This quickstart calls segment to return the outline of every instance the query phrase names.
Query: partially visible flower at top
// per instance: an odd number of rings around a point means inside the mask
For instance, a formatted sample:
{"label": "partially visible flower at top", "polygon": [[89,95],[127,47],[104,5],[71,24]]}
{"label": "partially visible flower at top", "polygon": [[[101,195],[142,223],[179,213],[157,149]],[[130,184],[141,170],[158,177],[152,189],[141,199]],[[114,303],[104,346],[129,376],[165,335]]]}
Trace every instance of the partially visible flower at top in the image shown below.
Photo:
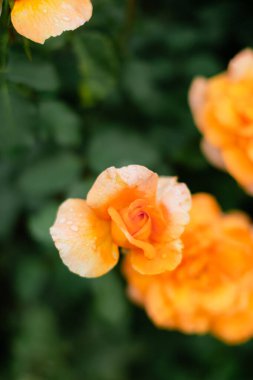
{"label": "partially visible flower at top", "polygon": [[253,195],[253,88],[253,50],[249,49],[245,49],[233,58],[229,64],[227,72],[220,74],[209,79],[200,77],[195,79],[190,87],[189,100],[191,108],[196,124],[200,130],[204,137],[202,146],[204,152],[211,163],[228,171],[249,194]]}
{"label": "partially visible flower at top", "polygon": [[139,272],[145,274],[155,274],[172,270],[180,263],[182,256],[182,243],[180,238],[189,219],[189,211],[191,203],[191,196],[186,185],[178,183],[174,177],[166,177],[158,178],[157,174],[142,166],[136,165],[131,165],[117,169],[112,167],[101,173],[88,193],[87,200],[77,199],[69,199],[60,206],[56,220],[50,231],[56,246],[64,263],[68,266],[71,271],[85,277],[95,277],[103,275],[115,266],[119,259],[119,247],[124,248],[130,258],[131,265]]}
{"label": "partially visible flower at top", "polygon": [[14,27],[18,33],[35,42],[43,44],[47,38],[60,35],[64,31],[73,30],[82,25],[90,19],[92,15],[92,5],[90,0],[14,0],[14,5],[11,14],[11,20]]}
{"label": "partially visible flower at top", "polygon": [[214,198],[207,194],[197,194],[192,196],[192,207],[189,222],[182,237],[184,246],[182,263],[172,272],[153,276],[142,276],[134,270],[127,256],[124,265],[124,273],[128,281],[128,292],[131,299],[145,307],[150,317],[156,325],[163,328],[174,329],[187,333],[195,333],[199,334],[210,333],[229,343],[239,343],[253,337],[253,236],[252,225],[245,214],[235,212],[226,215],[222,213]]}

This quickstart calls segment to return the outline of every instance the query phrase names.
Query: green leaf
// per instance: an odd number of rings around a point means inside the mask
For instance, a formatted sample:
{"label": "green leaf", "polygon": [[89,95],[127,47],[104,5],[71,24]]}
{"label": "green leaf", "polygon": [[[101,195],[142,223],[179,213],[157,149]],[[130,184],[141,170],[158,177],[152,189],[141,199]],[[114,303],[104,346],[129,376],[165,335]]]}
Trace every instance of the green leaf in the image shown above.
{"label": "green leaf", "polygon": [[156,149],[138,134],[132,133],[128,131],[112,129],[108,130],[102,131],[92,137],[88,153],[88,161],[91,168],[96,172],[100,172],[106,168],[112,166],[118,166],[118,167],[131,164],[140,164],[154,169],[159,163],[160,157]]}
{"label": "green leaf", "polygon": [[71,186],[67,195],[68,198],[82,198],[82,199],[86,198],[87,195],[95,180],[94,176],[90,178],[86,178],[73,184],[73,186]]}
{"label": "green leaf", "polygon": [[20,260],[14,280],[16,291],[19,297],[23,302],[28,302],[35,301],[42,295],[45,286],[48,273],[47,268],[41,259],[41,256],[36,255],[32,257],[25,257],[21,260]]}
{"label": "green leaf", "polygon": [[201,76],[199,75],[208,76],[215,75],[224,69],[221,65],[220,61],[213,55],[207,53],[203,54],[199,53],[189,57],[187,63],[187,67],[185,67],[185,72],[188,76],[192,78],[196,76]]}
{"label": "green leaf", "polygon": [[31,215],[31,216],[28,221],[28,224],[30,232],[34,239],[41,243],[48,245],[52,245],[52,239],[49,232],[50,227],[52,226],[56,216],[57,210],[59,206],[59,204],[54,202],[50,202],[52,203],[47,204],[36,213]]}
{"label": "green leaf", "polygon": [[74,155],[70,153],[57,153],[32,164],[25,169],[20,175],[19,184],[20,189],[28,196],[32,196],[41,197],[46,196],[67,190],[70,185],[79,178],[82,168],[82,162]]}
{"label": "green leaf", "polygon": [[169,48],[169,51],[182,52],[188,51],[195,47],[199,41],[199,35],[198,30],[194,29],[192,26],[188,27],[185,24],[183,28],[183,26],[179,24],[177,25],[171,25],[169,29],[169,33],[165,36],[165,41]]}
{"label": "green leaf", "polygon": [[8,71],[8,79],[12,82],[19,84],[25,85],[33,89],[41,91],[56,91],[59,86],[59,82],[58,78],[57,73],[54,66],[49,62],[44,61],[46,60],[41,61],[35,58],[34,60],[30,61],[28,59],[25,55],[15,54],[11,54],[10,57]]}
{"label": "green leaf", "polygon": [[21,203],[20,194],[16,190],[11,184],[6,184],[0,188],[0,216],[1,214],[0,223],[0,238],[6,238],[10,234],[15,223],[20,210]]}
{"label": "green leaf", "polygon": [[83,105],[92,106],[103,99],[115,88],[118,71],[118,60],[116,56],[114,47],[110,39],[103,34],[91,32],[90,33],[86,32],[81,38],[75,38],[74,43],[74,51],[76,55],[78,63],[81,81],[80,82],[80,94]]}
{"label": "green leaf", "polygon": [[124,289],[119,279],[115,273],[112,272],[98,279],[91,284],[94,295],[95,309],[99,316],[107,322],[114,325],[116,324],[121,325],[127,323],[129,313],[126,300],[125,293]]}
{"label": "green leaf", "polygon": [[40,119],[41,129],[48,129],[48,133],[54,138],[57,143],[63,146],[75,146],[79,144],[81,140],[80,131],[81,122],[79,116],[66,105],[58,101],[52,101],[48,100],[43,102],[39,106],[39,113]]}
{"label": "green leaf", "polygon": [[16,321],[19,327],[14,340],[12,350],[13,364],[14,378],[21,379],[43,380],[41,379],[58,380],[64,378],[68,379],[68,376],[65,377],[66,371],[64,363],[63,348],[57,326],[57,321],[51,309],[45,306],[35,306],[34,305],[25,308]]}
{"label": "green leaf", "polygon": [[0,88],[0,113],[1,117],[0,140],[0,147],[1,151],[6,152],[19,148],[24,148],[31,147],[34,143],[34,136],[33,132],[37,116],[36,108],[32,102],[23,94],[16,89],[12,88],[6,84]]}

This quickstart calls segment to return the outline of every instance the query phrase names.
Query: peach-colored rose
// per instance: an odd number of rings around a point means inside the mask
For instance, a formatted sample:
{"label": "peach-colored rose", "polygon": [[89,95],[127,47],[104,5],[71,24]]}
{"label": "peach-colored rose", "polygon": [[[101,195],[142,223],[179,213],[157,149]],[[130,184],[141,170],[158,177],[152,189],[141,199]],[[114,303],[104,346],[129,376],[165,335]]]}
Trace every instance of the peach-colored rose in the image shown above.
{"label": "peach-colored rose", "polygon": [[59,35],[64,31],[76,29],[90,19],[92,14],[92,6],[90,0],[15,0],[11,15],[12,24],[18,33],[35,42],[39,43],[43,43],[50,37]]}
{"label": "peach-colored rose", "polygon": [[195,79],[191,86],[189,94],[189,101],[195,122],[204,137],[203,144],[203,150],[210,162],[215,165],[228,171],[248,193],[253,194],[253,99],[252,95],[253,91],[253,51],[250,49],[246,49],[234,57],[230,63],[226,72],[208,79],[200,77]]}
{"label": "peach-colored rose", "polygon": [[85,277],[94,277],[102,275],[114,267],[119,259],[119,247],[123,247],[129,256],[131,264],[138,272],[145,274],[155,274],[172,270],[180,263],[182,255],[182,247],[181,236],[189,219],[188,215],[191,203],[191,197],[186,185],[177,183],[176,179],[172,177],[164,177],[160,178],[153,172],[142,166],[132,165],[118,169],[111,167],[100,174],[89,192],[86,200],[78,199],[69,199],[60,206],[56,220],[50,231],[56,246],[59,250],[62,260],[73,272]]}
{"label": "peach-colored rose", "polygon": [[156,325],[163,328],[176,329],[186,333],[194,333],[201,334],[209,332],[230,343],[236,343],[244,341],[253,336],[253,235],[252,226],[245,214],[234,212],[225,216],[212,196],[205,194],[198,194],[193,196],[193,204],[190,216],[190,222],[186,227],[182,238],[184,243],[183,258],[182,262],[173,272],[152,276],[141,275],[134,270],[126,257],[124,265],[124,272],[128,281],[128,292],[131,299],[146,308],[147,312]]}

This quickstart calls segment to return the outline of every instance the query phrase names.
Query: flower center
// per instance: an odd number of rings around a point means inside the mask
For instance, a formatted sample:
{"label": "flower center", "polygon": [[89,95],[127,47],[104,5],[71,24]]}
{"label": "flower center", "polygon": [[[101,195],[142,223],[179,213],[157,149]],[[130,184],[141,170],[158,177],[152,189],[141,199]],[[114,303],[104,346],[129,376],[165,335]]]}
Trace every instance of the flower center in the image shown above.
{"label": "flower center", "polygon": [[136,247],[144,251],[146,256],[149,258],[153,258],[155,254],[154,248],[149,242],[149,238],[151,233],[152,227],[151,218],[148,212],[148,207],[146,201],[142,200],[136,200],[127,207],[123,209],[118,211],[113,208],[109,208],[108,212],[111,217],[112,221],[112,234],[114,242],[118,245],[125,248],[131,248]]}
{"label": "flower center", "polygon": [[147,210],[147,204],[142,200],[136,200],[129,205],[129,207],[125,208],[119,212],[129,232],[132,236],[141,240],[147,240],[151,232],[151,219],[149,214]]}

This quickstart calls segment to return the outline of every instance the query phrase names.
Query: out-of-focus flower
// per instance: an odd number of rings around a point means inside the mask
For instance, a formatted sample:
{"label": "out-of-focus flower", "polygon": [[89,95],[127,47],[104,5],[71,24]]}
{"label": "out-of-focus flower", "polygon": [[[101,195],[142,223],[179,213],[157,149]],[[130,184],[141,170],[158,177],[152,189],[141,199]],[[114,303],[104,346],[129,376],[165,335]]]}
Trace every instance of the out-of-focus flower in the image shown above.
{"label": "out-of-focus flower", "polygon": [[200,130],[204,137],[203,144],[203,150],[210,162],[215,165],[226,170],[251,194],[253,194],[253,99],[252,95],[253,91],[253,51],[247,48],[234,57],[229,64],[227,72],[221,74],[208,79],[200,77],[195,79],[190,87],[189,100],[191,108],[196,124]]}
{"label": "out-of-focus flower", "polygon": [[90,19],[92,14],[92,5],[90,0],[15,0],[11,15],[12,24],[18,33],[35,42],[39,43],[43,43],[50,37],[59,35],[64,31],[73,30],[82,25]]}
{"label": "out-of-focus flower", "polygon": [[191,197],[186,185],[177,183],[177,179],[170,177],[158,178],[157,174],[142,166],[132,165],[118,169],[111,167],[100,174],[88,194],[87,200],[75,199],[69,199],[60,206],[56,220],[50,231],[56,246],[59,250],[62,260],[73,272],[85,277],[94,277],[102,275],[115,266],[119,259],[118,247],[124,248],[129,256],[131,264],[138,272],[145,274],[155,274],[172,270],[180,263],[182,255],[182,244],[180,238],[189,219],[189,211],[191,204]]}
{"label": "out-of-focus flower", "polygon": [[193,204],[190,216],[190,222],[186,227],[183,237],[184,249],[182,262],[173,272],[152,276],[143,276],[136,272],[130,264],[127,256],[124,265],[124,272],[128,281],[128,291],[130,298],[139,304],[144,306],[153,322],[160,327],[179,330],[186,333],[212,333],[228,343],[238,343],[246,340],[253,336],[253,236],[252,225],[244,214],[235,212],[227,215],[223,214],[215,200],[208,194],[197,194],[192,197]]}

